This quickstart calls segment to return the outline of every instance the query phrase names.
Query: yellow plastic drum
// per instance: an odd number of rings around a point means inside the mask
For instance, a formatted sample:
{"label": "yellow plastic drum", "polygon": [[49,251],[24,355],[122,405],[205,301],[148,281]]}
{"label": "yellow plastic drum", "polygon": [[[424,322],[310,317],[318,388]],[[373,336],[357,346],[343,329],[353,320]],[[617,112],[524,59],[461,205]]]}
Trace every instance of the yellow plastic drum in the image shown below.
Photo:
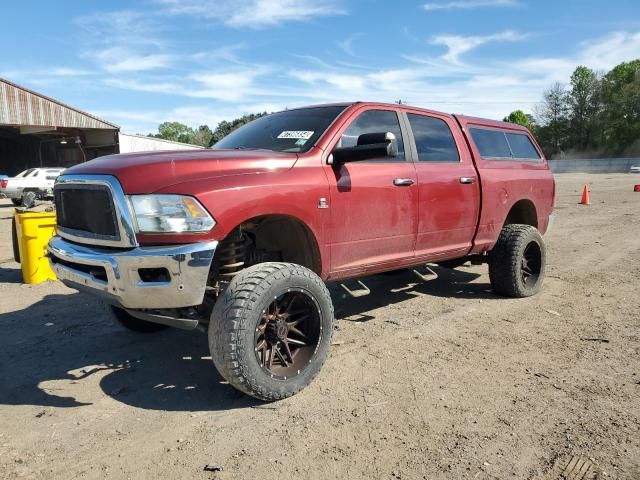
{"label": "yellow plastic drum", "polygon": [[50,267],[49,262],[45,255],[47,244],[51,237],[55,235],[56,229],[56,212],[31,212],[21,213],[15,212],[17,234],[23,278],[24,282],[30,284],[38,283],[49,280],[56,280],[56,276]]}

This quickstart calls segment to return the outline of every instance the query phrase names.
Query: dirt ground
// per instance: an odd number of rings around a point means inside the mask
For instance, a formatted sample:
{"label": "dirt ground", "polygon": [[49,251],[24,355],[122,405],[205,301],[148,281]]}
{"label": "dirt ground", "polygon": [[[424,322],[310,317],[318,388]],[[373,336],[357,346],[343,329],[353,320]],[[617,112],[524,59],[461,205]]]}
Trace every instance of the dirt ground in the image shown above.
{"label": "dirt ground", "polygon": [[[56,282],[30,286],[20,284],[19,266],[10,259],[10,202],[0,201],[0,478],[151,478],[236,479],[264,478],[471,479],[558,479],[571,460],[584,462],[598,478],[640,479],[640,194],[632,191],[640,176],[566,174],[557,176],[558,195],[555,226],[547,236],[548,273],[542,293],[530,299],[502,299],[491,294],[486,266],[465,266],[455,270],[438,269],[439,279],[424,284],[409,272],[366,279],[373,295],[354,300],[332,288],[339,321],[330,358],[315,382],[296,397],[265,406],[242,395],[223,382],[211,363],[204,334],[172,330],[150,335],[135,334],[116,326],[103,305]],[[592,206],[577,206],[583,184],[590,184]],[[224,468],[219,472],[203,471],[208,463]]]}

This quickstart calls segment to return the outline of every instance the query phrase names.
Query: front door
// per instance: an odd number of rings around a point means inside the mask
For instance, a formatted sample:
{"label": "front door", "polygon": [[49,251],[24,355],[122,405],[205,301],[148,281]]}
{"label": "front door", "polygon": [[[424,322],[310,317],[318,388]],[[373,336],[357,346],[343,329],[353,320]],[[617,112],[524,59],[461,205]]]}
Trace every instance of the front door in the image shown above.
{"label": "front door", "polygon": [[415,239],[417,198],[417,177],[413,162],[408,162],[405,154],[406,132],[403,136],[397,112],[391,108],[387,109],[381,108],[356,111],[344,125],[334,146],[346,147],[355,145],[359,136],[366,133],[392,132],[397,140],[398,156],[333,165],[325,165],[330,187],[330,222],[329,231],[332,278],[356,276],[378,266],[412,258]]}

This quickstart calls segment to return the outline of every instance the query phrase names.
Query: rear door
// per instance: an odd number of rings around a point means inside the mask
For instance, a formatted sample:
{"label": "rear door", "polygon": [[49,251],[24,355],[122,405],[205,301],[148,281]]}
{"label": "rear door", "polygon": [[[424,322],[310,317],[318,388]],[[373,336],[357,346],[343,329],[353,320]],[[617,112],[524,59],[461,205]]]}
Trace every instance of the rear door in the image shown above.
{"label": "rear door", "polygon": [[417,257],[433,259],[451,257],[466,253],[471,248],[479,213],[480,200],[479,179],[466,143],[454,119],[448,115],[407,110],[404,115],[411,134],[410,146],[414,158],[418,181],[418,222],[415,252]]}
{"label": "rear door", "polygon": [[412,260],[415,237],[417,198],[417,176],[412,162],[407,161],[406,148],[406,132],[401,131],[399,113],[392,107],[364,107],[354,112],[340,129],[328,154],[336,146],[354,146],[359,135],[367,133],[392,132],[398,141],[398,153],[396,157],[346,163],[341,165],[324,165],[330,187],[329,205],[331,220],[329,230],[332,278],[351,276],[373,270],[378,266],[398,262],[408,262]]}
{"label": "rear door", "polygon": [[517,202],[525,201],[534,206],[536,213],[536,226],[541,232],[545,232],[553,208],[554,188],[553,176],[548,167],[541,151],[525,128],[514,124],[456,116],[468,137],[478,170],[482,178],[482,211],[474,243],[474,253],[485,251],[493,247],[506,220],[509,213]]}

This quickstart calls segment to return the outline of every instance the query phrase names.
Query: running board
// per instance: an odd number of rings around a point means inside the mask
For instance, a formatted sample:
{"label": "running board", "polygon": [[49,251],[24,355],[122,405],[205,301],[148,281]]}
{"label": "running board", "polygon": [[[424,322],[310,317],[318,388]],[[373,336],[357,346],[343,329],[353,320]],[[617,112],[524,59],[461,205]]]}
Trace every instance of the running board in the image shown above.
{"label": "running board", "polygon": [[197,328],[199,323],[198,319],[191,319],[174,317],[165,315],[132,309],[125,309],[125,311],[135,318],[146,321],[186,330],[192,330]]}
{"label": "running board", "polygon": [[438,274],[431,269],[430,267],[425,265],[423,268],[427,271],[425,272],[420,272],[417,268],[411,270],[417,277],[423,281],[427,282],[430,281],[435,280],[438,278]]}
{"label": "running board", "polygon": [[354,290],[349,289],[344,283],[339,284],[348,294],[354,298],[362,297],[370,294],[371,292],[369,288],[365,284],[359,280],[356,280],[356,282],[361,288]]}

